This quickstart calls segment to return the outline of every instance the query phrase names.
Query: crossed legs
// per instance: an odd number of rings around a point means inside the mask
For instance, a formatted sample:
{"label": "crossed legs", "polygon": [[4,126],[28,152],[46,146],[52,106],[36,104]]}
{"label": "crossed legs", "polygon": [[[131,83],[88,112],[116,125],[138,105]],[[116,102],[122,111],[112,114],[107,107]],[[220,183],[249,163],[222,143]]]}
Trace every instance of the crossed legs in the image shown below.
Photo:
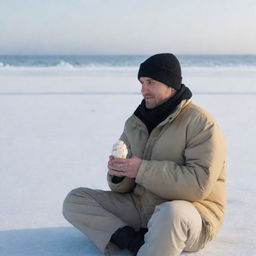
{"label": "crossed legs", "polygon": [[[70,192],[64,202],[63,209],[63,215],[69,222],[79,230],[88,236],[88,237],[104,254],[110,251],[115,247],[109,242],[113,233],[118,229],[127,225],[136,229],[140,229],[140,216],[132,201],[127,197],[121,194],[117,194],[117,203],[114,199],[117,193],[104,191],[92,190],[85,188],[79,188]],[[166,202],[156,206],[155,210],[148,223],[148,231],[145,236],[145,242],[138,252],[137,256],[178,256],[183,250],[188,251],[196,251],[203,247],[204,235],[201,216],[191,202],[183,201]],[[127,210],[127,204],[130,208],[130,213],[120,212],[124,203]],[[102,203],[108,199],[111,201],[111,193],[114,193],[113,204],[109,203],[102,205]],[[101,200],[97,200],[100,196]],[[119,195],[121,198],[118,200]]]}

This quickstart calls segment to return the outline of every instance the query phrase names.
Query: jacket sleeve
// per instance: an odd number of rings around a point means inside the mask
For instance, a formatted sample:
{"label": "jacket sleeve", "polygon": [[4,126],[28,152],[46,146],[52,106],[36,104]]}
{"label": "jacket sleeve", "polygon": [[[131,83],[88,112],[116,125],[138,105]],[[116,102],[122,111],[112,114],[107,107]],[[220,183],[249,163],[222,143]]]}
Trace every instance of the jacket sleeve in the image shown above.
{"label": "jacket sleeve", "polygon": [[199,131],[188,127],[187,136],[187,141],[184,153],[184,163],[180,165],[172,161],[143,160],[136,178],[136,182],[157,195],[168,200],[185,200],[192,201],[201,200],[205,198],[209,195],[225,164],[225,146],[224,137],[218,125],[213,123],[209,123],[203,126]]}
{"label": "jacket sleeve", "polygon": [[[135,179],[133,179],[126,177],[121,177],[121,178],[113,176],[109,174],[107,174],[107,178],[108,184],[111,190],[116,192],[123,193],[127,193],[132,191],[135,186]],[[127,158],[131,157],[131,152],[129,143],[124,132],[123,133],[120,138],[120,140],[124,141],[125,145],[126,144],[128,151],[128,153]]]}

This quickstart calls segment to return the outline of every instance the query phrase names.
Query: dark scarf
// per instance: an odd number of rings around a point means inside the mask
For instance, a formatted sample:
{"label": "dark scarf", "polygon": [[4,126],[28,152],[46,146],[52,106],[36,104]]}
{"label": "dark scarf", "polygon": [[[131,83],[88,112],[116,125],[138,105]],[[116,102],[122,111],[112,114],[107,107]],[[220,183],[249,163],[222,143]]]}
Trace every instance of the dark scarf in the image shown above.
{"label": "dark scarf", "polygon": [[134,113],[146,126],[148,130],[149,134],[150,134],[153,129],[160,123],[166,119],[171,113],[173,113],[176,108],[180,103],[181,101],[185,99],[189,99],[192,97],[192,93],[189,88],[182,84],[180,90],[177,91],[176,94],[167,101],[160,105],[152,109],[148,109],[145,104],[145,100],[143,99],[141,103],[135,111]]}

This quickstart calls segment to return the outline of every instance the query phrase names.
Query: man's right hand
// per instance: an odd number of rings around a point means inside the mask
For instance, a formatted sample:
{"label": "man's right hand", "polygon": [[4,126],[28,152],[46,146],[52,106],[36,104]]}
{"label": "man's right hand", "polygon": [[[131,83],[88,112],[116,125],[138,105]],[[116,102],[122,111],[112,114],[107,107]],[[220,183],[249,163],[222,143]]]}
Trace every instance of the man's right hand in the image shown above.
{"label": "man's right hand", "polygon": [[109,174],[111,175],[121,177],[136,178],[140,166],[142,162],[142,159],[138,158],[139,157],[133,156],[133,157],[128,159],[116,158],[110,155],[108,164]]}

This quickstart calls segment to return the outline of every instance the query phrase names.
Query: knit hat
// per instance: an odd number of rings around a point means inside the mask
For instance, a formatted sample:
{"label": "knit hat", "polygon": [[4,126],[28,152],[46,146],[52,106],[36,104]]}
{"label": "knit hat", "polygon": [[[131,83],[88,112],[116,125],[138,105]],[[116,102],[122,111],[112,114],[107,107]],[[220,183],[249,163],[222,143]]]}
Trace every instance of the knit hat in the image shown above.
{"label": "knit hat", "polygon": [[169,87],[171,87],[178,90],[181,88],[181,80],[182,82],[181,69],[180,64],[177,58],[173,54],[169,53],[160,53],[162,54],[157,54],[150,57],[143,62],[140,66],[138,74],[138,79],[141,77],[149,77],[165,84]]}

